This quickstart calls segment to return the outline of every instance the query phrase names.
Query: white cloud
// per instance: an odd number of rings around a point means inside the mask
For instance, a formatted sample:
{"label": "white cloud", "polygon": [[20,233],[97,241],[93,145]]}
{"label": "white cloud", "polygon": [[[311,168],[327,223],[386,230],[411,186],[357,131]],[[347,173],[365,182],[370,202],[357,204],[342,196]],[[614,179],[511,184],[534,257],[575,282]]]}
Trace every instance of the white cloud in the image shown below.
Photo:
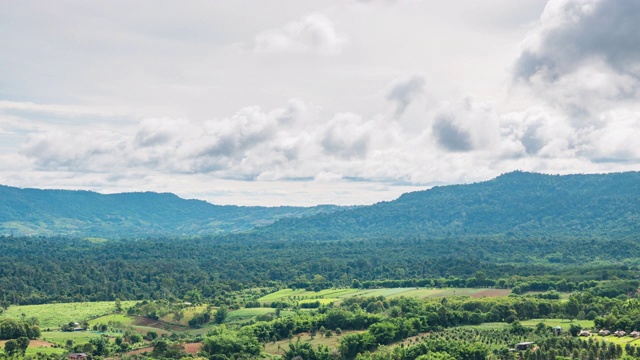
{"label": "white cloud", "polygon": [[425,79],[421,76],[415,75],[403,81],[397,82],[392,88],[387,95],[387,99],[396,103],[396,116],[401,116],[412,102],[418,97],[424,93],[425,89]]}
{"label": "white cloud", "polygon": [[441,2],[383,0],[364,5],[349,1],[283,0],[282,6],[240,0],[232,2],[200,2],[192,8],[169,2],[166,7],[149,13],[149,3],[130,4],[124,16],[117,1],[80,7],[72,2],[34,7],[27,1],[8,4],[2,10],[16,21],[0,23],[0,79],[0,183],[23,186],[77,188],[116,191],[146,190],[169,191],[225,203],[258,204],[368,203],[391,198],[403,191],[431,185],[483,180],[516,169],[556,173],[640,170],[639,150],[633,146],[640,133],[638,22],[638,3],[630,0],[552,0],[538,22],[543,0],[523,0],[510,5],[501,0]]}
{"label": "white cloud", "polygon": [[552,104],[563,109],[574,118],[576,125],[583,124],[589,125],[591,121],[597,117],[598,113],[627,100],[638,100],[640,93],[640,50],[636,44],[640,34],[640,3],[632,0],[552,0],[548,4],[536,28],[523,43],[521,52],[514,68],[515,78],[524,82]]}
{"label": "white cloud", "polygon": [[257,35],[255,39],[255,50],[261,52],[309,52],[318,53],[324,55],[334,55],[340,53],[347,40],[345,36],[341,34],[336,30],[332,21],[326,15],[319,13],[308,15],[297,21],[290,22],[280,29],[266,31]]}

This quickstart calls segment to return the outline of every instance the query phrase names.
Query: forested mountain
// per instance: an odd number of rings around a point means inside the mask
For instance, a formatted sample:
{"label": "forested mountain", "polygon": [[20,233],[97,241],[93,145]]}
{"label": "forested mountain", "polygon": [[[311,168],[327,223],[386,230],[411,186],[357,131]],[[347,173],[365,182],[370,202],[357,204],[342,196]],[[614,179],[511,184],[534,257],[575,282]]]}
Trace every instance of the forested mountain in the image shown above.
{"label": "forested mountain", "polygon": [[119,237],[210,234],[242,231],[271,223],[279,218],[305,216],[338,210],[337,206],[326,205],[306,208],[302,207],[255,207],[219,206],[198,200],[186,200],[169,193],[126,193],[106,195],[88,191],[79,191],[24,189],[0,185],[0,234],[27,235],[61,235],[88,236],[112,238]]}
{"label": "forested mountain", "polygon": [[633,172],[591,175],[546,175],[519,171],[502,175],[489,181],[465,185],[444,186],[405,194],[396,200],[350,210],[318,215],[302,219],[283,219],[268,227],[256,229],[255,235],[261,238],[324,240],[416,237],[421,238],[473,236],[558,237],[566,238],[603,237],[610,239],[640,235],[640,172]]}
{"label": "forested mountain", "polygon": [[[221,292],[246,287],[269,286],[324,287],[349,285],[355,280],[375,286],[387,281],[396,286],[415,286],[417,279],[426,279],[459,277],[462,284],[474,284],[474,277],[478,271],[491,278],[513,281],[512,287],[530,288],[535,282],[520,280],[513,275],[541,277],[554,273],[553,284],[546,280],[537,289],[557,288],[555,282],[636,278],[640,260],[640,173],[556,176],[514,172],[483,183],[440,187],[404,195],[394,201],[297,219],[286,219],[249,231],[190,238],[161,236],[151,238],[98,241],[65,236],[51,237],[24,237],[0,236],[0,298],[16,303],[113,299],[116,293],[122,299],[160,298],[164,278],[172,279],[174,293],[179,297],[196,288],[208,297],[218,296]],[[236,224],[254,224],[265,214],[275,217],[270,210],[280,210],[282,215],[291,208],[266,209],[258,208],[217,207],[200,201],[186,201],[169,194],[135,194],[103,195],[87,192],[56,192],[2,188],[2,224],[19,217],[44,228],[63,219],[67,224],[92,225],[99,235],[103,226],[112,231],[120,226],[126,229],[154,229],[157,233],[189,224],[192,229],[214,228],[212,218],[230,228]],[[36,195],[6,196],[11,191]],[[108,216],[114,217],[112,224],[104,219]],[[322,209],[302,209],[308,213]]]}

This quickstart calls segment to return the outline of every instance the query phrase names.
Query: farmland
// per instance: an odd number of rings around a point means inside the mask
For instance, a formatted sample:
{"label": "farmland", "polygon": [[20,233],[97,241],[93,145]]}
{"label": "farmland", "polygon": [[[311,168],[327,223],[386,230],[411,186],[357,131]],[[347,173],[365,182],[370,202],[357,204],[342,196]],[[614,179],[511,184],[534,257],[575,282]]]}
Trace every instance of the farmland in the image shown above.
{"label": "farmland", "polygon": [[284,289],[275,292],[264,296],[258,299],[261,303],[266,304],[276,301],[296,301],[299,303],[305,303],[318,301],[322,304],[334,303],[338,303],[342,300],[353,297],[376,297],[381,296],[391,299],[401,297],[407,297],[419,299],[436,298],[458,296],[468,296],[476,298],[481,297],[499,297],[508,295],[511,291],[507,289],[465,288],[412,288],[390,288],[368,289],[328,289],[315,292],[315,291]]}
{"label": "farmland", "polygon": [[[37,305],[10,306],[4,314],[5,317],[19,319],[24,317],[27,318],[33,317],[37,318],[42,329],[57,329],[63,324],[71,322],[77,322],[88,321],[95,318],[115,311],[115,302],[111,301],[103,302],[60,303]],[[136,301],[124,301],[120,304],[124,307],[132,306]]]}

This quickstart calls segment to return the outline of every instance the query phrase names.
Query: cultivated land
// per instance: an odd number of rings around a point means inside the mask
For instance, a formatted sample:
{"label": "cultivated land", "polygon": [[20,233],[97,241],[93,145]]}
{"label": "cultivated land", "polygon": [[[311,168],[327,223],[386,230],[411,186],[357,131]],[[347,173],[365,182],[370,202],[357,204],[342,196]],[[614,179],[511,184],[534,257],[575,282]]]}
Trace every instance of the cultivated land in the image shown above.
{"label": "cultivated land", "polygon": [[[207,309],[207,304],[183,307],[184,318],[177,322],[173,319],[172,314],[168,314],[156,321],[142,316],[132,316],[121,313],[113,313],[115,309],[115,302],[96,302],[94,303],[74,303],[20,306],[10,306],[3,316],[17,319],[35,317],[41,320],[43,330],[47,328],[57,329],[57,325],[75,321],[87,321],[90,327],[104,325],[108,327],[106,332],[90,331],[67,332],[57,331],[43,331],[38,341],[33,339],[25,355],[32,356],[39,354],[64,354],[70,351],[64,347],[70,339],[74,345],[80,345],[107,336],[110,343],[114,343],[115,338],[129,331],[137,332],[145,337],[150,331],[167,338],[203,336],[218,325],[211,322],[195,329],[186,326],[193,317]],[[301,304],[318,301],[322,304],[333,303],[335,307],[348,298],[368,298],[381,296],[388,300],[401,298],[432,299],[455,297],[461,301],[465,299],[507,297],[511,290],[484,288],[406,288],[357,289],[347,288],[327,289],[316,292],[303,290],[282,289],[258,298],[258,301],[264,305],[274,302],[286,302],[290,304]],[[312,337],[309,332],[295,334],[292,341],[286,338],[278,340],[264,342],[262,348],[265,355],[278,358],[290,349],[289,343],[310,344],[314,349],[320,345],[336,350],[345,336],[361,334],[366,330],[345,330],[339,335],[334,332],[328,338],[319,333]],[[275,318],[276,309],[269,307],[231,309],[223,324],[231,328],[243,326],[264,319]],[[571,325],[577,325],[585,329],[594,329],[594,320],[544,319],[530,319],[521,321],[523,327],[531,329],[541,322],[550,327],[561,326],[566,333]],[[429,339],[432,333],[426,332],[389,343],[385,351],[401,346],[407,348],[417,343]],[[640,345],[640,341],[630,336],[616,337],[612,335],[604,337],[593,335],[594,339],[623,346],[630,345]],[[477,331],[509,331],[511,325],[503,322],[459,327],[463,329],[477,329]],[[146,340],[134,345],[127,355],[150,353],[153,349],[152,343]],[[195,354],[200,350],[201,342],[181,344],[189,354]],[[294,310],[282,309],[280,313],[281,317],[298,316]],[[120,304],[124,310],[134,305],[135,301],[125,301]],[[228,293],[229,298],[237,299],[240,293]],[[302,308],[303,313],[315,312],[315,310]],[[263,289],[253,289],[253,294],[260,293]],[[567,299],[560,299],[558,303],[566,303]],[[215,313],[217,308],[209,307]],[[0,342],[0,346],[4,346],[4,342]]]}
{"label": "cultivated land", "polygon": [[264,304],[270,303],[276,301],[296,301],[300,303],[308,303],[318,301],[322,304],[327,304],[332,302],[337,303],[347,298],[354,297],[372,297],[383,296],[389,299],[401,297],[408,297],[420,299],[457,296],[484,297],[497,297],[506,296],[512,292],[508,289],[466,288],[419,288],[412,287],[408,288],[393,288],[371,289],[326,289],[318,292],[302,290],[283,289],[259,298],[259,301]]}
{"label": "cultivated land", "polygon": [[[10,306],[3,316],[10,318],[21,319],[23,316],[27,318],[34,317],[38,319],[40,328],[44,330],[49,329],[57,329],[62,325],[71,322],[78,322],[87,321],[103,315],[115,312],[115,302],[111,301],[105,302],[93,302],[63,303],[36,305]],[[135,301],[121,301],[121,307],[126,308],[136,303]]]}

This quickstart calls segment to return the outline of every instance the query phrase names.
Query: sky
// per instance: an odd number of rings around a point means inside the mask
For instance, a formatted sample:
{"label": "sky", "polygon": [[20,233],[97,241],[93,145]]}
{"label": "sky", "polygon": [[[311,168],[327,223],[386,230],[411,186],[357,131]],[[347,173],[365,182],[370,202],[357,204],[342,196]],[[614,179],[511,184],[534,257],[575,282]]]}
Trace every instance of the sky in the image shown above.
{"label": "sky", "polygon": [[21,187],[91,190],[106,193],[141,191],[172,192],[182,197],[203,199],[216,204],[263,205],[368,204],[394,199],[403,193],[443,185],[482,181],[516,170],[555,174],[640,171],[640,2],[636,0],[460,0],[442,1],[420,0],[136,1],[0,1],[0,184]]}

